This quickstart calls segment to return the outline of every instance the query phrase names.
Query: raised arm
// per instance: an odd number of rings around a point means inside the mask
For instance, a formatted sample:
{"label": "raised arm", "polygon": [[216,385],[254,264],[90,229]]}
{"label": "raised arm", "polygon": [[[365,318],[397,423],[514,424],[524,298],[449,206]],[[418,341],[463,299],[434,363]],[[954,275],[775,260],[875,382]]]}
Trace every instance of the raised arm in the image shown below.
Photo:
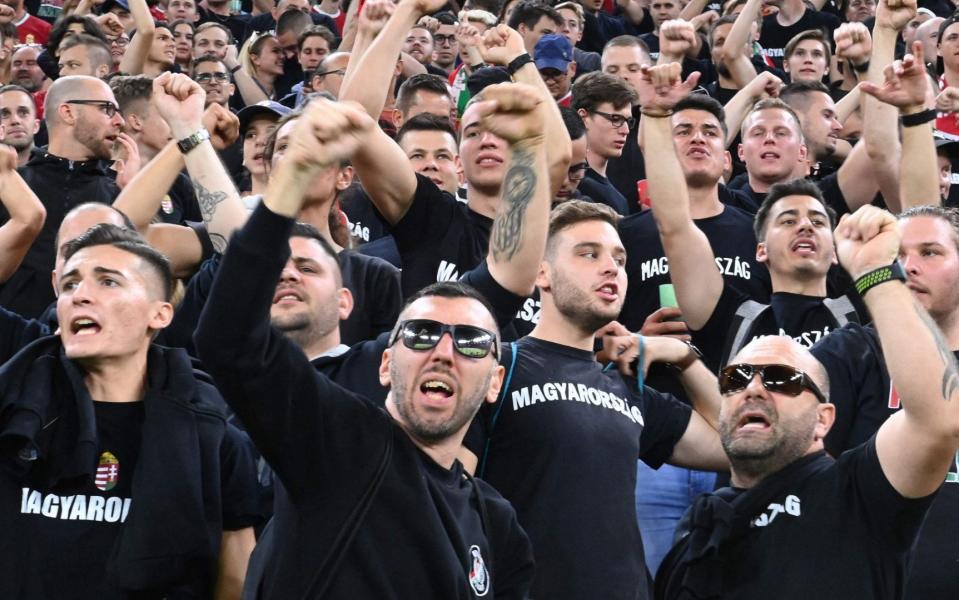
{"label": "raised arm", "polygon": [[9,216],[9,220],[0,227],[0,282],[6,281],[17,269],[42,228],[46,217],[46,208],[17,172],[17,153],[10,146],[0,146],[0,199]]}
{"label": "raised arm", "polygon": [[[904,210],[913,206],[939,204],[941,200],[938,185],[938,164],[932,132],[932,118],[924,122],[902,127],[902,147],[900,169],[900,206],[890,208]],[[897,108],[903,116],[916,115],[924,111],[929,84],[924,65],[923,47],[921,43],[913,43],[913,54],[907,54],[902,61],[897,61],[885,68],[885,83],[881,87],[869,82],[861,84],[863,92]]]}
{"label": "raised arm", "polygon": [[660,28],[660,52],[657,64],[661,65],[676,62],[681,63],[684,57],[698,52],[701,41],[692,23],[681,19],[665,21]]}
{"label": "raised arm", "polygon": [[734,142],[740,131],[743,121],[757,101],[766,97],[778,97],[783,82],[775,75],[767,70],[758,75],[738,91],[734,97],[725,105],[725,121],[728,132],[726,142],[727,149]]}
{"label": "raised arm", "polygon": [[119,66],[119,71],[124,74],[135,75],[142,73],[155,36],[155,23],[145,0],[129,0],[129,9],[135,23],[136,30],[128,46]]}
{"label": "raised arm", "polygon": [[[192,182],[203,219],[214,247],[218,251],[223,252],[230,237],[246,220],[248,215],[232,180],[226,171],[210,139],[206,139],[187,152],[183,157]],[[153,100],[162,117],[169,123],[174,140],[183,140],[199,132],[208,132],[203,120],[205,94],[200,86],[184,74],[163,73],[153,82]]]}
{"label": "raised arm", "polygon": [[743,80],[736,76],[743,73],[742,58],[751,64],[751,60],[742,54],[742,47],[753,42],[751,38],[753,25],[759,17],[763,2],[762,0],[748,0],[737,17],[721,49],[721,61],[726,64],[738,85],[743,86],[749,81]]}
{"label": "raised arm", "polygon": [[[572,152],[571,141],[558,107],[532,61],[517,69],[513,76],[514,82],[527,84],[536,90],[539,96],[543,101],[546,150],[550,187],[550,197],[554,197],[564,181],[567,174]],[[518,32],[505,25],[499,25],[485,33],[479,49],[484,59],[487,63],[505,66],[526,53],[522,38]]]}
{"label": "raised arm", "polygon": [[[898,281],[887,281],[865,291],[863,297],[878,332],[887,368],[899,394],[902,408],[881,426],[876,436],[876,450],[882,470],[894,488],[905,497],[916,498],[930,495],[942,484],[959,444],[959,372],[952,352],[935,323],[918,303],[904,284]],[[867,205],[852,215],[845,215],[836,230],[837,251],[843,267],[856,279],[879,268],[888,267],[898,255],[900,242],[896,219],[885,211]]]}
{"label": "raised arm", "polygon": [[240,95],[245,105],[252,105],[265,100],[269,99],[267,95],[260,86],[256,83],[252,77],[240,64],[238,58],[238,51],[235,44],[231,44],[227,49],[223,62],[233,75],[233,80],[236,86],[237,91]]}
{"label": "raised arm", "polygon": [[[694,74],[685,82],[681,82],[681,67],[677,62],[650,68],[644,66],[637,91],[643,111],[642,142],[649,194],[652,200],[653,214],[670,267],[670,272],[679,306],[690,329],[700,329],[709,319],[723,291],[723,279],[715,265],[715,257],[706,235],[694,224],[690,214],[688,193],[684,173],[674,147],[671,119],[672,107],[695,87],[698,76]],[[697,131],[687,135],[701,135]]]}
{"label": "raised arm", "polygon": [[[899,209],[899,159],[901,151],[899,142],[898,111],[892,106],[867,95],[862,97],[863,107],[863,130],[861,144],[865,145],[866,157],[854,149],[838,171],[838,183],[851,213],[873,200],[877,191],[881,192],[888,206],[895,211]],[[900,32],[916,14],[916,0],[880,0],[876,12],[876,18],[872,38],[872,52],[865,81],[878,84],[882,82],[884,69],[894,61],[895,45]]]}
{"label": "raised arm", "polygon": [[510,165],[504,180],[503,197],[491,230],[487,263],[491,274],[500,285],[517,295],[526,296],[532,293],[536,277],[544,254],[552,195],[548,179],[545,123],[549,105],[555,103],[543,99],[536,89],[524,84],[505,83],[488,87],[484,91],[482,102],[476,106],[484,128],[510,143],[511,154]]}

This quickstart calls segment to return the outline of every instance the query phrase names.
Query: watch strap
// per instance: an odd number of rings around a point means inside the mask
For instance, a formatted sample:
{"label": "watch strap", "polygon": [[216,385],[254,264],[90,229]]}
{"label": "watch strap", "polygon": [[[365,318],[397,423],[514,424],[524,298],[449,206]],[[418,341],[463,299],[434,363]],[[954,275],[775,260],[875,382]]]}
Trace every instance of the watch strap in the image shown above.
{"label": "watch strap", "polygon": [[876,286],[889,281],[897,280],[905,282],[907,278],[905,271],[897,259],[890,265],[879,268],[869,272],[856,279],[854,284],[856,289],[860,296],[864,295],[866,291]]}
{"label": "watch strap", "polygon": [[189,136],[178,141],[177,144],[182,154],[187,154],[205,141],[210,139],[209,131],[204,128],[195,132]]}

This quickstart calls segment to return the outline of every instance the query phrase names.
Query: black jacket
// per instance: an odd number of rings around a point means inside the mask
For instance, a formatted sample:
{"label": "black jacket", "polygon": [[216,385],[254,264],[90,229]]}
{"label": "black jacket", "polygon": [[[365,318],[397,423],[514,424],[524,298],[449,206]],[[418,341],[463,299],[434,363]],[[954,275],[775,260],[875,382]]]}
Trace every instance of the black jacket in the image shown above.
{"label": "black jacket", "polygon": [[[37,149],[27,164],[18,170],[22,177],[44,205],[47,214],[44,226],[25,257],[21,266],[0,288],[0,305],[25,317],[38,317],[55,298],[51,282],[51,276],[56,256],[55,237],[65,215],[77,205],[88,202],[112,203],[119,194],[119,190],[112,176],[101,161],[72,161],[52,155],[42,149]],[[0,207],[0,221],[8,221],[8,213]]]}
{"label": "black jacket", "polygon": [[[255,491],[255,470],[250,445],[240,432],[225,422],[225,407],[216,389],[195,372],[185,351],[154,346],[149,350],[141,448],[132,485],[133,510],[117,536],[112,552],[103,553],[110,588],[129,591],[183,588],[211,591],[215,578],[222,529],[242,529],[258,521]],[[0,370],[0,494],[19,498],[21,486],[64,494],[89,484],[97,469],[97,430],[93,406],[80,367],[65,357],[58,337],[50,336],[28,345]],[[17,598],[21,574],[31,570],[18,563],[30,555],[22,550],[29,534],[23,519],[4,520],[7,526],[0,542],[0,598]],[[73,590],[77,597],[90,597],[89,590]],[[103,582],[91,581],[92,590]],[[230,455],[229,464],[221,458]]]}
{"label": "black jacket", "polygon": [[[433,598],[447,600],[471,598],[471,542],[489,546],[493,594],[495,598],[525,598],[532,576],[532,550],[511,506],[487,484],[474,479],[473,511],[486,512],[482,537],[461,527],[463,515],[450,513],[447,492],[437,469],[456,476],[435,464],[415,446],[407,434],[381,407],[333,383],[313,366],[299,348],[270,326],[270,309],[276,283],[289,253],[288,237],[294,221],[275,214],[261,204],[234,238],[225,254],[194,340],[198,354],[281,483],[274,512],[274,545],[259,592],[260,597],[281,599],[317,597],[315,580],[327,581],[329,598]],[[365,516],[357,520],[356,509],[379,481]],[[350,544],[340,542],[351,531],[355,536]]]}

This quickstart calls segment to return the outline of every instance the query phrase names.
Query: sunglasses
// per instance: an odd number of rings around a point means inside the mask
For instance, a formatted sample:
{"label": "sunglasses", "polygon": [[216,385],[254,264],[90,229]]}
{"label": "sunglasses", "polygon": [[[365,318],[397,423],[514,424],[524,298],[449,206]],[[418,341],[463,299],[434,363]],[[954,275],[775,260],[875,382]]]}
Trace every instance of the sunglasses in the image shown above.
{"label": "sunglasses", "polygon": [[498,360],[499,352],[495,334],[482,328],[469,325],[450,325],[427,319],[413,319],[400,322],[389,340],[390,348],[401,338],[405,347],[415,351],[425,351],[435,348],[439,343],[444,334],[449,333],[456,351],[465,357],[478,359],[483,358],[491,353]]}
{"label": "sunglasses", "polygon": [[720,392],[725,395],[744,390],[751,382],[756,374],[759,374],[762,384],[766,390],[795,397],[800,395],[804,390],[808,390],[814,394],[820,402],[827,403],[827,398],[808,374],[791,366],[778,364],[754,365],[746,363],[729,365],[720,372],[719,381]]}
{"label": "sunglasses", "polygon": [[201,73],[194,76],[195,81],[200,84],[209,84],[215,81],[221,83],[225,83],[230,81],[230,76],[228,73],[220,72],[209,72],[207,73]]}

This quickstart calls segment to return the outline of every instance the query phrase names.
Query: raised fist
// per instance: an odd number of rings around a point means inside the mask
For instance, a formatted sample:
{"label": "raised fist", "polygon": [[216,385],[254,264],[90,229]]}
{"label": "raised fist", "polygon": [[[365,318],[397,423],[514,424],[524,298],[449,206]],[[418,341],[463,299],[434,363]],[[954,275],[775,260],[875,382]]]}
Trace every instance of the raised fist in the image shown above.
{"label": "raised fist", "polygon": [[502,138],[512,145],[526,141],[541,140],[544,134],[544,119],[541,106],[542,99],[538,91],[530,85],[518,83],[502,83],[487,87],[483,91],[481,101],[477,103],[476,108],[481,119],[484,129]]}

